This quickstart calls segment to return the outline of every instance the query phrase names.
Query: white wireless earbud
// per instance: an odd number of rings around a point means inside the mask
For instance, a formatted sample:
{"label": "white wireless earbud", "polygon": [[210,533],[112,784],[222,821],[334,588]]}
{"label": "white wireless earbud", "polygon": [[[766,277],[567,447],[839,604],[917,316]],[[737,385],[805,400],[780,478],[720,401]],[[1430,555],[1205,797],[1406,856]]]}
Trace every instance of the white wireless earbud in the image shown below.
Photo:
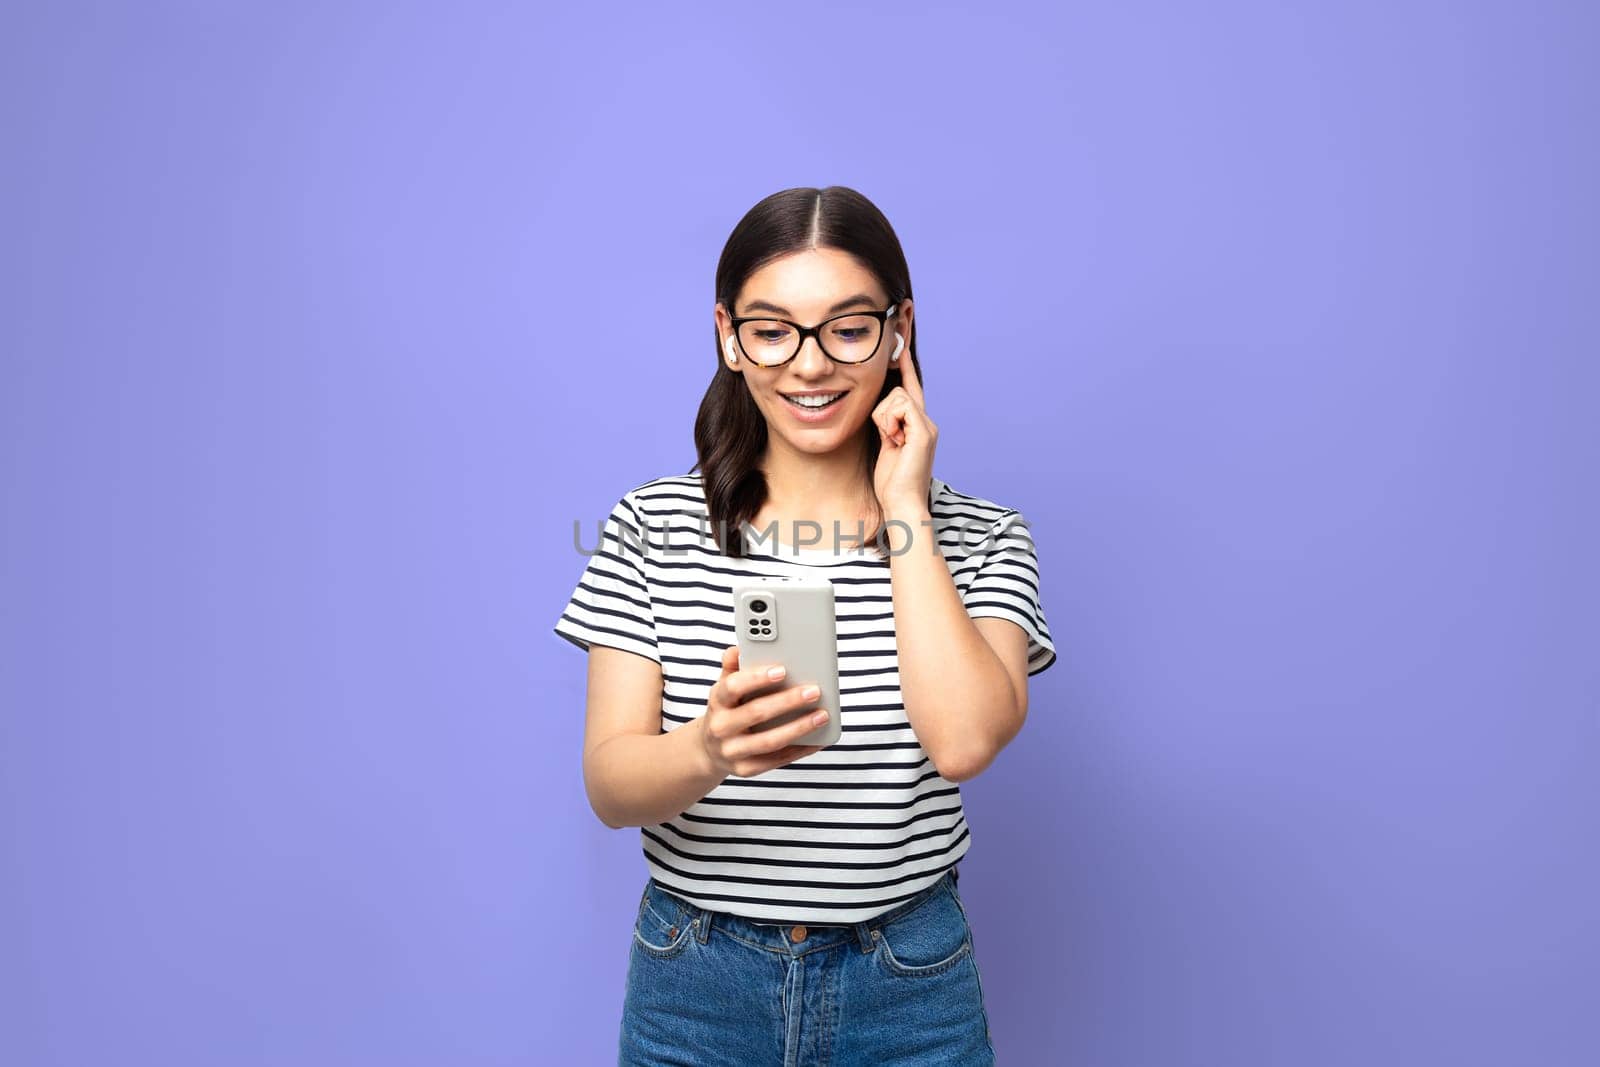
{"label": "white wireless earbud", "polygon": [[900,353],[904,345],[904,338],[900,333],[896,332],[896,345],[891,355],[891,361],[897,361]]}
{"label": "white wireless earbud", "polygon": [[737,364],[737,356],[734,347],[734,338],[731,334],[725,341],[725,350],[729,364]]}

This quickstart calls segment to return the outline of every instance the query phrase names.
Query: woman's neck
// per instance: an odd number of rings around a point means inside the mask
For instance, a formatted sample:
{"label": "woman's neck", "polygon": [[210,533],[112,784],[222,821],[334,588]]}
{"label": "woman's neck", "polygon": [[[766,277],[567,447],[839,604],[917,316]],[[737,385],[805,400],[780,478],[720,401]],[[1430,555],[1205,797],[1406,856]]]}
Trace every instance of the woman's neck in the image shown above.
{"label": "woman's neck", "polygon": [[834,522],[838,523],[839,547],[848,549],[872,531],[878,512],[863,449],[842,450],[824,455],[798,453],[771,442],[760,464],[766,479],[768,498],[752,526],[761,534],[770,523],[777,522],[777,543],[788,547],[794,543],[798,531],[799,538],[809,540],[817,534],[814,527],[795,528],[798,522],[815,522],[821,529],[821,539],[809,547],[834,549]]}

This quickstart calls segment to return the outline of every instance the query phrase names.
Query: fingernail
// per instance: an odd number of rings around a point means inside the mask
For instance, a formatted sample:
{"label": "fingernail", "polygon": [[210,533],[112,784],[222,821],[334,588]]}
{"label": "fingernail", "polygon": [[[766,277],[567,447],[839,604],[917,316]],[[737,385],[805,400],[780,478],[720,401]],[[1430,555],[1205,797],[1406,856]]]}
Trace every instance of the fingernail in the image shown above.
{"label": "fingernail", "polygon": [[774,679],[781,679],[786,673],[786,668],[782,665],[778,665],[769,668],[767,673],[769,678]]}
{"label": "fingernail", "polygon": [[827,721],[829,713],[825,710],[820,710],[812,717],[811,722],[814,725],[819,725]]}
{"label": "fingernail", "polygon": [[808,685],[802,689],[801,697],[808,700],[816,698],[820,693],[819,687],[815,685]]}

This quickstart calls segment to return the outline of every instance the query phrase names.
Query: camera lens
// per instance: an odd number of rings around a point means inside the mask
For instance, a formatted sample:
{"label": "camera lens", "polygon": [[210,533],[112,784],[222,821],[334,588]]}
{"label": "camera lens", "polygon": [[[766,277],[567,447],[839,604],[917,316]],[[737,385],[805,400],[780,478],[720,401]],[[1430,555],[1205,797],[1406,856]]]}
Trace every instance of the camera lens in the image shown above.
{"label": "camera lens", "polygon": [[764,600],[757,599],[751,601],[749,606],[752,611],[759,614],[766,611],[767,606]]}

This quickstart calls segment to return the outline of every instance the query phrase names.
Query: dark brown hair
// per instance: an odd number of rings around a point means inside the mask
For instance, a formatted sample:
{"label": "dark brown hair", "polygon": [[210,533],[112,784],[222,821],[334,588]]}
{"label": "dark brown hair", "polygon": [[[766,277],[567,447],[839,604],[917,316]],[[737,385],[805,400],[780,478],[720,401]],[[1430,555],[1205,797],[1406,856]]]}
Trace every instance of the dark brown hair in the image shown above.
{"label": "dark brown hair", "polygon": [[[884,214],[860,192],[842,185],[823,188],[791,188],[768,196],[751,208],[733,229],[720,256],[715,275],[715,297],[732,317],[735,301],[749,276],[769,261],[794,252],[820,247],[848,252],[877,277],[892,305],[912,298],[909,270],[899,241]],[[693,430],[698,461],[688,472],[701,471],[710,531],[725,555],[744,557],[743,531],[765,504],[769,488],[758,464],[767,446],[768,426],[742,377],[725,365],[719,337],[714,326],[713,360],[716,370],[700,404]],[[870,479],[881,447],[876,424],[869,418],[860,430],[865,444],[863,477]],[[902,381],[901,371],[891,364],[876,404]],[[877,529],[868,535],[868,541],[883,558],[886,534],[880,513]],[[915,319],[901,359],[916,360]],[[914,367],[921,381],[920,362]]]}

